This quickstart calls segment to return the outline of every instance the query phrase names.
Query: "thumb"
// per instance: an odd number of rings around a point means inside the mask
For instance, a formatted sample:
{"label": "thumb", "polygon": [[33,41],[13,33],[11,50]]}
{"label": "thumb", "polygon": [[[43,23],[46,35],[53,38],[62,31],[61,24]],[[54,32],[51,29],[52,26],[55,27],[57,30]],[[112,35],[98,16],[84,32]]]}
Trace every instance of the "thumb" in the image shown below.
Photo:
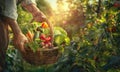
{"label": "thumb", "polygon": [[20,47],[20,51],[23,53],[25,53],[24,43],[21,43]]}

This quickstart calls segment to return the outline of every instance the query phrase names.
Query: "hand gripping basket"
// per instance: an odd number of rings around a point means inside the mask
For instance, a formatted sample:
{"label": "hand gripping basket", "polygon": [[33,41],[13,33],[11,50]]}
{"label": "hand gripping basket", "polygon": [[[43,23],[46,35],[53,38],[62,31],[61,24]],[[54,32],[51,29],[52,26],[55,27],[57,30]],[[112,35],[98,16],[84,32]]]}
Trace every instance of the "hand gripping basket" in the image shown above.
{"label": "hand gripping basket", "polygon": [[[58,59],[60,55],[58,48],[59,47],[45,48],[40,48],[35,52],[33,52],[31,48],[27,47],[26,49],[25,47],[26,52],[22,54],[23,59],[27,62],[33,65],[43,65],[52,64],[56,62],[57,62]],[[48,24],[50,28],[50,32],[52,36],[52,43],[53,41],[53,30],[51,25],[50,24],[49,22]]]}

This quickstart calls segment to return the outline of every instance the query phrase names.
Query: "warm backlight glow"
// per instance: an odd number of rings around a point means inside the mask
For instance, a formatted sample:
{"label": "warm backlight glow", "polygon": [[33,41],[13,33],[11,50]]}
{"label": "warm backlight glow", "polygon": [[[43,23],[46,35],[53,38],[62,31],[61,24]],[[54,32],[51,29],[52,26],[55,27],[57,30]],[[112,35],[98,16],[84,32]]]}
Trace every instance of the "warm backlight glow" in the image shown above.
{"label": "warm backlight glow", "polygon": [[63,7],[62,7],[64,11],[68,11],[69,9],[68,4],[69,3],[65,2],[63,3]]}
{"label": "warm backlight glow", "polygon": [[[57,0],[45,0],[49,2],[53,10],[57,10],[58,9],[57,4]],[[61,7],[62,10],[67,11],[69,10],[69,5],[68,7],[69,4],[65,1],[64,1]]]}
{"label": "warm backlight glow", "polygon": [[57,0],[45,0],[49,2],[51,6],[54,10],[57,9]]}

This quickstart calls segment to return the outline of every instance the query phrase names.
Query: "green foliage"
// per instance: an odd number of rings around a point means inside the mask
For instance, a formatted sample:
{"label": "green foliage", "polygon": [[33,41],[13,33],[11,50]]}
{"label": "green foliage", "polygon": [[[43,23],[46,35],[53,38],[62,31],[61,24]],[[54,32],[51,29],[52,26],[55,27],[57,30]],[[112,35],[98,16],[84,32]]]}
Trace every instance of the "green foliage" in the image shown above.
{"label": "green foliage", "polygon": [[33,41],[27,44],[26,47],[28,46],[29,47],[34,51],[32,52],[36,52],[38,48],[40,48],[41,47],[38,41],[36,40],[34,41]]}
{"label": "green foliage", "polygon": [[21,58],[21,56],[18,50],[14,49],[13,46],[9,46],[8,50],[7,51],[6,58],[6,62],[7,68],[6,66],[5,72],[19,72],[24,71],[23,66],[23,62]]}
{"label": "green foliage", "polygon": [[54,35],[64,34],[62,35],[67,36],[67,33],[63,28],[59,27],[54,27]]}
{"label": "green foliage", "polygon": [[[80,30],[79,34],[72,36],[72,40],[75,42],[73,44],[76,46],[72,46],[72,44],[70,44],[70,47],[67,47],[71,49],[71,51],[65,50],[65,54],[66,52],[68,54],[66,58],[66,54],[63,55],[63,60],[62,58],[59,65],[59,62],[57,67],[58,67],[56,72],[64,72],[64,65],[67,70],[71,70],[71,66],[75,63],[75,67],[76,65],[81,67],[81,65],[83,69],[88,70],[82,72],[104,72],[104,67],[107,67],[108,71],[109,72],[119,72],[119,40],[119,26],[118,17],[119,12],[118,8],[114,8],[113,5],[114,2],[110,0],[108,1],[103,1],[102,0],[100,9],[101,8],[99,13],[96,12],[98,5],[98,1],[96,1],[94,0],[93,2],[89,3],[90,1],[88,0],[81,1],[82,5],[85,7],[86,13],[86,20],[87,26],[85,28],[81,29]],[[118,56],[118,57],[114,58],[111,59],[113,60],[108,61],[109,59],[110,58],[114,56]],[[111,31],[107,30],[112,27],[113,27],[112,29],[114,29]],[[70,63],[66,65],[66,62],[68,62]],[[74,61],[68,61],[72,59]],[[63,63],[64,59],[66,59],[65,62],[64,61]],[[107,2],[107,4],[104,3]],[[117,17],[117,21],[116,19]],[[116,33],[116,37],[115,35]],[[80,72],[79,70],[78,72]],[[103,5],[104,4],[106,5]]]}
{"label": "green foliage", "polygon": [[[56,38],[55,42],[59,45],[65,41],[65,42],[69,44],[65,44],[64,49],[64,51],[56,64],[48,66],[41,66],[37,67],[30,65],[32,66],[27,66],[27,64],[25,63],[23,63],[25,65],[21,65],[22,63],[18,62],[17,57],[15,60],[14,58],[16,57],[13,51],[7,52],[8,56],[7,60],[9,64],[8,65],[8,70],[14,72],[16,72],[23,67],[20,66],[24,66],[24,70],[24,71],[29,72],[40,72],[38,71],[45,72],[120,72],[119,58],[120,54],[120,13],[119,8],[113,6],[115,0],[101,0],[100,6],[99,4],[99,0],[67,0],[70,4],[71,10],[72,9],[76,11],[72,11],[74,16],[66,21],[65,22],[62,20],[65,20],[70,17],[69,15],[73,14],[69,12],[68,13],[64,12],[63,11],[59,9],[59,12],[63,13],[59,16],[61,17],[55,15],[55,18],[56,24],[63,24],[62,27],[66,28],[64,29],[72,30],[68,33],[67,31],[67,33],[62,29],[58,27],[53,28],[56,29],[54,32]],[[79,5],[82,5],[86,17],[85,24],[84,28],[78,28],[77,31],[73,31],[72,27],[75,26],[76,29],[77,25],[76,27],[77,20],[75,23],[76,18],[77,19],[79,20],[79,16],[74,15],[75,12],[78,11],[77,15],[78,14],[80,13],[80,9]],[[20,7],[19,12],[20,15],[18,21],[19,22],[21,27],[23,30],[24,33],[25,31],[25,26],[30,20],[32,18],[31,15],[27,14],[26,12],[22,11],[22,7],[21,9]],[[71,41],[67,36],[66,38],[67,34],[71,34],[72,32]],[[75,4],[75,8],[71,6]],[[65,1],[63,0],[59,0],[60,2]],[[74,22],[70,23],[73,19]],[[69,16],[64,15],[64,13],[68,15]],[[59,19],[60,17],[60,21]],[[11,55],[12,53],[12,57]]]}
{"label": "green foliage", "polygon": [[67,45],[69,45],[70,41],[69,37],[68,37],[67,33],[63,28],[59,27],[54,27],[53,31],[54,29],[54,40],[55,44],[60,45],[64,44],[63,43]]}
{"label": "green foliage", "polygon": [[45,13],[46,16],[47,14],[48,18],[52,13],[52,9],[49,3],[45,0],[37,0],[37,6],[41,11]]}

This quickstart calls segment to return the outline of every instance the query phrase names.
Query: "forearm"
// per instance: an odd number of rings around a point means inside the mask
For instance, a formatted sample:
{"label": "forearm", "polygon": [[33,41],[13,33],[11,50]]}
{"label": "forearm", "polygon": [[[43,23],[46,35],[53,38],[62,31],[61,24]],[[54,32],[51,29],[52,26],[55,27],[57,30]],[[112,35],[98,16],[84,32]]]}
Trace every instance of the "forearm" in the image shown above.
{"label": "forearm", "polygon": [[37,6],[33,3],[29,4],[25,4],[23,1],[21,4],[23,7],[24,8],[29,12],[31,13],[34,18],[38,16],[41,18],[41,22],[48,20],[47,19],[43,12],[39,10]]}
{"label": "forearm", "polygon": [[49,24],[50,30],[50,32],[53,40],[53,29],[51,24],[43,12],[39,10],[37,6],[35,5],[37,4],[31,3],[32,4],[27,4],[23,2],[21,3],[24,8],[33,15],[33,20],[39,22],[47,22],[48,26]]}
{"label": "forearm", "polygon": [[35,4],[30,4],[26,5],[23,1],[23,3],[21,3],[22,7],[32,14],[34,17],[36,13],[40,11],[36,6]]}
{"label": "forearm", "polygon": [[4,20],[5,24],[8,24],[11,28],[13,32],[14,36],[13,34],[14,38],[13,36],[13,43],[16,49],[17,48],[20,52],[25,53],[24,46],[24,44],[28,42],[27,38],[25,36],[22,32],[17,23],[16,20],[14,20],[10,18],[5,18]]}
{"label": "forearm", "polygon": [[6,18],[5,21],[8,25],[9,23],[9,25],[11,28],[13,32],[14,36],[16,36],[21,33],[22,33],[21,29],[19,27],[18,23],[16,22],[17,21],[9,18]]}
{"label": "forearm", "polygon": [[47,22],[47,23],[49,26],[51,30],[51,34],[53,34],[52,27],[52,26],[49,21],[46,17],[44,13],[38,9],[36,5],[34,3],[30,4],[26,4],[23,2],[21,3],[24,8],[33,15],[33,20],[35,17],[35,21],[43,22]]}

